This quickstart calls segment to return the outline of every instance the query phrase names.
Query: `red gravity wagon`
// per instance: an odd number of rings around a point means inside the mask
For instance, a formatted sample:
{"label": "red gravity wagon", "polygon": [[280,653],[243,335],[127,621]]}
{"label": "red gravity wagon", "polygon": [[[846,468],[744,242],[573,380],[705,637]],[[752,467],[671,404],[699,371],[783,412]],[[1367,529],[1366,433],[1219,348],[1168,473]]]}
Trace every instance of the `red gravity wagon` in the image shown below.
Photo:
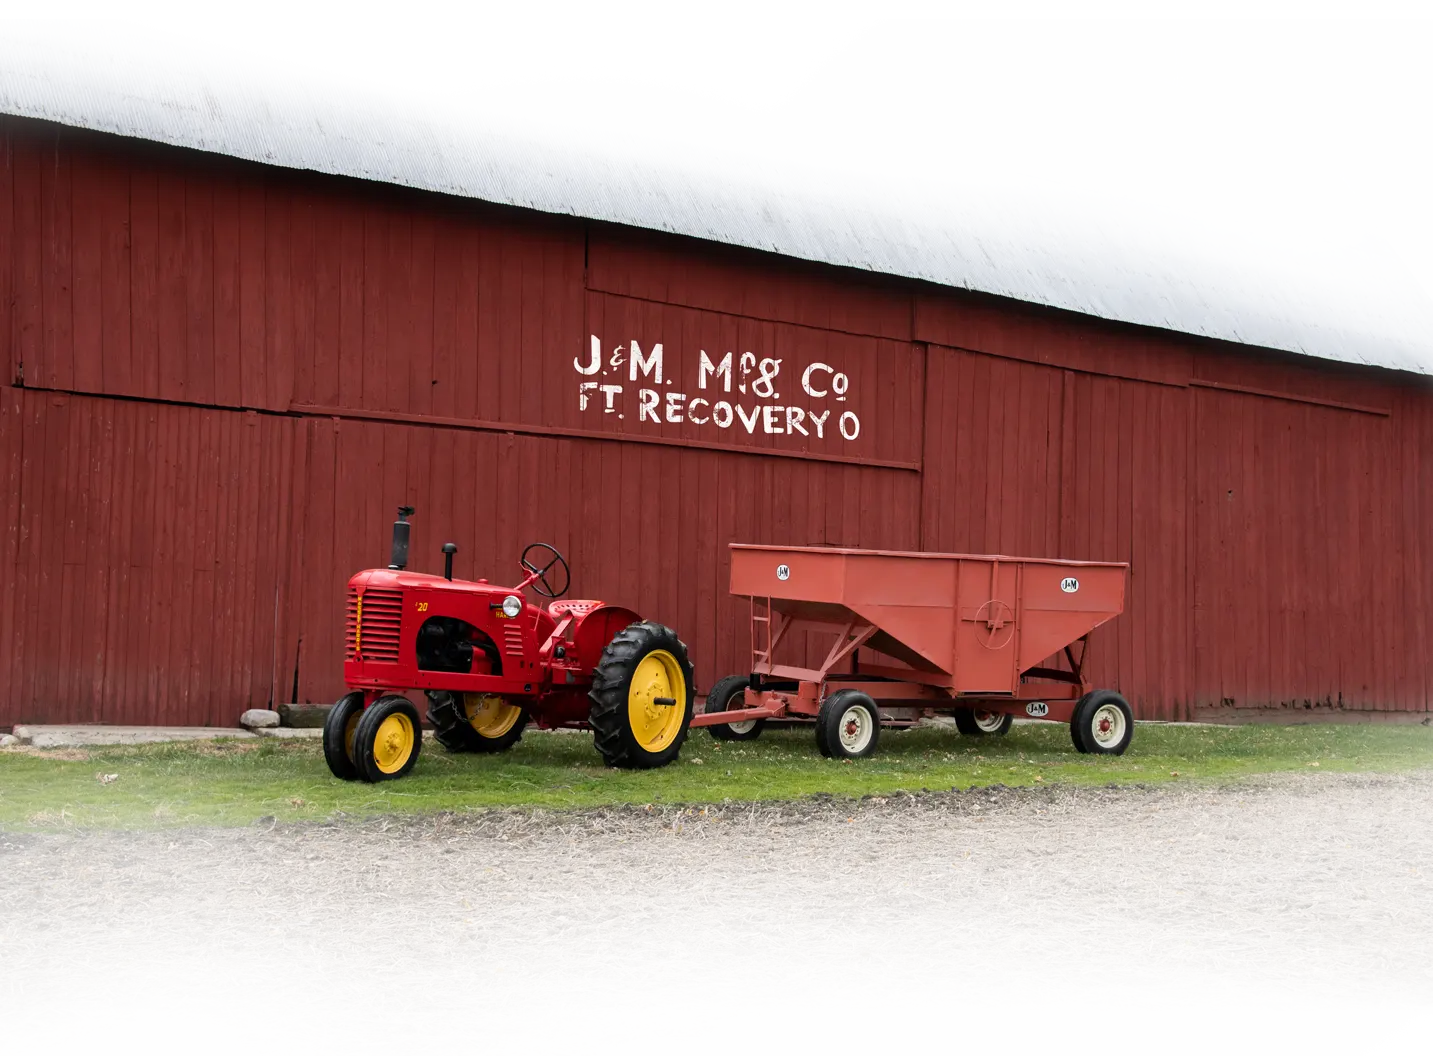
{"label": "red gravity wagon", "polygon": [[[817,547],[784,547],[731,544],[731,594],[749,599],[753,662],[750,673],[725,678],[711,688],[703,714],[692,721],[726,740],[756,738],[766,720],[814,719],[818,747],[827,757],[858,758],[871,754],[878,744],[883,710],[913,716],[950,713],[963,734],[1005,734],[1015,715],[1069,723],[1074,747],[1083,753],[1122,754],[1130,743],[1134,725],[1128,703],[1115,691],[1092,688],[1084,673],[1089,632],[1123,612],[1127,564]],[[780,652],[818,641],[832,643],[817,668],[778,662]]]}

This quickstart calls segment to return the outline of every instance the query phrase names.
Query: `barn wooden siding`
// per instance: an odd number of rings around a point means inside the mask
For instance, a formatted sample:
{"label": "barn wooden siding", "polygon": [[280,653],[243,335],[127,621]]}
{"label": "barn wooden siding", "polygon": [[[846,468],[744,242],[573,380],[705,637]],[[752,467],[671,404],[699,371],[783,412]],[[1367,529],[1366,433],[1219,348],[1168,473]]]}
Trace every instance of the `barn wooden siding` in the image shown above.
{"label": "barn wooden siding", "polygon": [[[545,539],[569,555],[575,595],[615,599],[678,628],[692,647],[700,688],[747,665],[744,613],[725,596],[728,541],[992,552],[1132,562],[1129,610],[1094,639],[1096,680],[1126,692],[1142,717],[1428,711],[1433,395],[1423,379],[1203,341],[674,238],[283,169],[0,117],[0,458],[0,726],[29,720],[233,724],[241,708],[293,698],[326,701],[340,693],[342,584],[351,571],[383,562],[394,507],[415,504],[414,567],[438,570],[440,543],[457,541],[459,574],[511,580],[522,544]],[[627,390],[616,414],[578,400],[593,336],[604,349],[663,342],[672,379],[654,389],[696,396],[697,351],[782,359],[776,403],[829,417],[823,437],[639,417]],[[850,377],[845,401],[806,394],[799,376],[819,362]],[[854,441],[830,429],[845,409],[862,423]]]}

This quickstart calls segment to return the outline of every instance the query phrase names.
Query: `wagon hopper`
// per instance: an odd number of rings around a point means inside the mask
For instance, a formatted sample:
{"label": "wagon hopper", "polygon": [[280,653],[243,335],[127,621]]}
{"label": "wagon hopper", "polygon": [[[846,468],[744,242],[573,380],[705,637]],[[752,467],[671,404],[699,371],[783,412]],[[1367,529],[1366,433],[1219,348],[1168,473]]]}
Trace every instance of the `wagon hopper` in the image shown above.
{"label": "wagon hopper", "polygon": [[[1090,632],[1123,611],[1128,564],[970,555],[732,544],[730,591],[750,601],[751,670],[721,680],[709,691],[705,712],[694,721],[725,740],[756,737],[767,719],[814,718],[818,748],[828,756],[855,758],[871,754],[878,744],[883,711],[918,715],[951,714],[964,734],[1003,734],[1018,716],[1069,723],[1075,749],[1086,753],[1121,754],[1134,733],[1131,709],[1118,692],[1091,687],[1084,673]],[[785,662],[804,631],[832,643],[816,668]]]}

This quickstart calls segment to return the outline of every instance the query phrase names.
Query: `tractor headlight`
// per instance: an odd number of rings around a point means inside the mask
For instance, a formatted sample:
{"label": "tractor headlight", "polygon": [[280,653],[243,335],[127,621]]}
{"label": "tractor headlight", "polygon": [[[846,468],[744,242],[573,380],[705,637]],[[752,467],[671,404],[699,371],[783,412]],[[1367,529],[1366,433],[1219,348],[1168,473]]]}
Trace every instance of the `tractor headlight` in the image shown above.
{"label": "tractor headlight", "polygon": [[518,596],[510,595],[503,600],[501,607],[503,614],[509,618],[516,618],[521,614],[523,607],[523,602]]}

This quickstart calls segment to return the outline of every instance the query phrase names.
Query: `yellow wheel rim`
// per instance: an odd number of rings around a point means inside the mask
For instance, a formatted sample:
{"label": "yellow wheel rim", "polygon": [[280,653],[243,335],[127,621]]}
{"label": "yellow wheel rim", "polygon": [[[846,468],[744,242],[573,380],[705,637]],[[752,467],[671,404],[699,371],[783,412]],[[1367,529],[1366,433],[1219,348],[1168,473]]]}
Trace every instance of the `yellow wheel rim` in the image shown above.
{"label": "yellow wheel rim", "polygon": [[349,716],[345,724],[343,745],[345,754],[350,762],[355,762],[354,742],[357,725],[363,709],[357,709]]}
{"label": "yellow wheel rim", "polygon": [[[685,677],[680,664],[669,651],[655,650],[645,656],[636,667],[629,686],[628,709],[629,722],[634,739],[647,752],[659,752],[671,745],[681,729],[688,703]],[[655,703],[660,698],[675,700],[675,705]]]}
{"label": "yellow wheel rim", "polygon": [[408,716],[401,714],[389,715],[380,725],[374,739],[373,752],[375,763],[380,771],[386,774],[395,773],[403,767],[412,755],[416,740],[414,727]]}
{"label": "yellow wheel rim", "polygon": [[500,738],[512,730],[521,713],[521,706],[510,703],[501,696],[493,694],[464,694],[464,708],[468,722],[481,737],[488,739]]}

